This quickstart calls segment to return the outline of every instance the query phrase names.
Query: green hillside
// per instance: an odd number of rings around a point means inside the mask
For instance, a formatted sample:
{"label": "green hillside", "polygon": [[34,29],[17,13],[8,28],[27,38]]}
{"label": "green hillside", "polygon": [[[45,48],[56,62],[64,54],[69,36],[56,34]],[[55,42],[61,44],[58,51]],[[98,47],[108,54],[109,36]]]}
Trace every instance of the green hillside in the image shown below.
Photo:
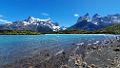
{"label": "green hillside", "polygon": [[70,31],[70,29],[58,32],[56,33],[61,34],[120,34],[120,24],[115,24],[117,25],[113,25],[99,30],[93,31],[89,31],[77,29],[71,29]]}
{"label": "green hillside", "polygon": [[35,32],[28,30],[0,30],[0,35],[37,35],[42,33]]}
{"label": "green hillside", "polygon": [[111,26],[98,30],[93,32],[93,33],[98,34],[120,34],[120,24],[115,25]]}
{"label": "green hillside", "polygon": [[109,27],[98,30],[94,31],[89,31],[77,29],[68,29],[63,31],[55,32],[44,32],[46,33],[42,32],[41,33],[39,32],[35,32],[28,30],[21,31],[23,30],[19,31],[21,30],[0,30],[0,35],[32,35],[45,34],[120,34],[120,24],[116,24],[118,25],[109,26]]}

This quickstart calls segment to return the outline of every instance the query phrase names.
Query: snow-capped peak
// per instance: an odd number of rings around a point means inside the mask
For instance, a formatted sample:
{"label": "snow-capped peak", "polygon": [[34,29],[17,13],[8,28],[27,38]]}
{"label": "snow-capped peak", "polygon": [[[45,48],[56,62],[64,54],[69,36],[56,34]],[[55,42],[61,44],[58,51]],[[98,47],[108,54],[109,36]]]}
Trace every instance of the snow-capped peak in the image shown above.
{"label": "snow-capped peak", "polygon": [[26,26],[30,26],[28,25],[32,26],[30,25],[36,26],[37,29],[37,26],[41,26],[44,27],[42,26],[47,27],[53,30],[54,31],[59,31],[60,30],[60,26],[59,25],[55,25],[53,21],[52,22],[51,18],[43,19],[37,18],[30,16],[28,18],[22,21],[23,25]]}
{"label": "snow-capped peak", "polygon": [[[30,30],[34,31],[43,32],[55,31],[59,31],[60,29],[60,28],[59,24],[55,24],[55,22],[53,22],[51,18],[43,19],[37,18],[30,16],[28,18],[24,20],[20,20],[9,24],[5,24],[3,28],[2,26],[3,30],[5,27],[5,29],[18,30]],[[14,29],[14,27],[15,27],[15,28]]]}
{"label": "snow-capped peak", "polygon": [[28,19],[24,20],[30,23],[37,22],[42,22],[43,21],[44,22],[51,21],[51,18],[45,19],[36,18],[31,16],[29,16]]}

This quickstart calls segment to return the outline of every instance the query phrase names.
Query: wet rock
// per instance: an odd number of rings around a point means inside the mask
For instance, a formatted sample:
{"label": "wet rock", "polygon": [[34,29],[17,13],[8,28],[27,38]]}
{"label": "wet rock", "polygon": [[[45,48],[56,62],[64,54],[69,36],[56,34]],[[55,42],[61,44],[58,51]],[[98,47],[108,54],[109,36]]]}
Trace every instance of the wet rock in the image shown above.
{"label": "wet rock", "polygon": [[34,68],[34,66],[30,66],[27,68]]}
{"label": "wet rock", "polygon": [[120,41],[120,36],[116,36],[116,39],[119,43]]}
{"label": "wet rock", "polygon": [[[30,58],[19,61],[18,62],[13,64],[12,66],[14,65],[16,66],[18,63],[18,67],[16,67],[17,68],[45,68],[120,68],[120,48],[117,44],[112,46],[110,46],[104,45],[106,46],[92,45],[94,44],[84,45],[84,43],[81,47],[81,43],[79,46],[75,46],[70,48],[69,50],[60,48],[48,50],[42,52],[41,51],[39,55],[36,55]],[[9,67],[7,67],[5,68],[11,68]],[[12,68],[16,68],[15,67],[11,67]],[[2,68],[1,66],[0,68]]]}
{"label": "wet rock", "polygon": [[98,46],[94,45],[91,47],[91,48],[95,50],[96,49],[98,49]]}
{"label": "wet rock", "polygon": [[93,68],[90,66],[86,67],[89,68]]}
{"label": "wet rock", "polygon": [[86,43],[81,42],[83,43],[77,43],[74,45],[81,46],[85,44]]}
{"label": "wet rock", "polygon": [[106,45],[110,43],[110,41],[109,40],[105,40],[102,42],[104,46],[105,45]]}
{"label": "wet rock", "polygon": [[90,43],[86,45],[90,46],[93,44]]}
{"label": "wet rock", "polygon": [[75,65],[80,66],[81,64],[80,60],[78,59],[75,60]]}
{"label": "wet rock", "polygon": [[86,62],[83,62],[82,65],[83,68],[87,68],[88,66]]}
{"label": "wet rock", "polygon": [[92,44],[97,45],[101,42],[99,41],[96,41],[96,42]]}
{"label": "wet rock", "polygon": [[93,68],[96,68],[96,65],[94,64],[89,65]]}
{"label": "wet rock", "polygon": [[120,45],[117,45],[117,47],[120,47]]}
{"label": "wet rock", "polygon": [[115,65],[115,63],[111,63],[111,65]]}
{"label": "wet rock", "polygon": [[48,57],[50,56],[48,52],[47,54],[44,55]]}
{"label": "wet rock", "polygon": [[61,53],[64,55],[67,53],[63,52]]}
{"label": "wet rock", "polygon": [[63,65],[59,68],[71,68],[67,65]]}

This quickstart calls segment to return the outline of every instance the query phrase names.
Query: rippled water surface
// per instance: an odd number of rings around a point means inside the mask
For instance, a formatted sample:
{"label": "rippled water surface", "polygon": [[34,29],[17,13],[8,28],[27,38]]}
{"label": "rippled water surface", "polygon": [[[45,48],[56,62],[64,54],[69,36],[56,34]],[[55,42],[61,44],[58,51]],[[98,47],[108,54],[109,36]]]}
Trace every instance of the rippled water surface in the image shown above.
{"label": "rippled water surface", "polygon": [[86,43],[84,44],[94,43],[96,41],[110,40],[114,40],[115,39],[114,35],[107,35],[101,34],[97,35],[93,34],[86,35],[88,34],[81,35],[83,34],[47,34],[45,35],[0,35],[0,65],[9,63],[14,62],[14,61],[19,59],[22,58],[33,56],[35,54],[36,54],[45,49],[48,49],[53,48],[57,46],[57,47],[66,48],[71,46],[69,45],[72,45],[74,43]]}

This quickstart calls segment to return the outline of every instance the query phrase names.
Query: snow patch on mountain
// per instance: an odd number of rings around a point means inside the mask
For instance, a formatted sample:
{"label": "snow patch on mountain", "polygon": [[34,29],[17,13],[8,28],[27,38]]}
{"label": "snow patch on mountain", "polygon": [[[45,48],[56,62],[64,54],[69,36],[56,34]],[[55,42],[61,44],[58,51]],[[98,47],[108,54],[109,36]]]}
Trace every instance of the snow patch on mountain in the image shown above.
{"label": "snow patch on mountain", "polygon": [[7,29],[11,28],[12,29],[16,29],[17,31],[17,29],[21,30],[25,29],[26,30],[41,31],[50,31],[48,30],[52,31],[50,30],[55,31],[59,31],[60,30],[60,26],[59,25],[55,25],[53,21],[49,18],[48,19],[44,19],[36,18],[31,16],[26,19],[21,21],[17,21],[13,23],[8,24],[10,23],[4,25],[3,27],[2,25],[2,29],[5,29],[3,28]]}

